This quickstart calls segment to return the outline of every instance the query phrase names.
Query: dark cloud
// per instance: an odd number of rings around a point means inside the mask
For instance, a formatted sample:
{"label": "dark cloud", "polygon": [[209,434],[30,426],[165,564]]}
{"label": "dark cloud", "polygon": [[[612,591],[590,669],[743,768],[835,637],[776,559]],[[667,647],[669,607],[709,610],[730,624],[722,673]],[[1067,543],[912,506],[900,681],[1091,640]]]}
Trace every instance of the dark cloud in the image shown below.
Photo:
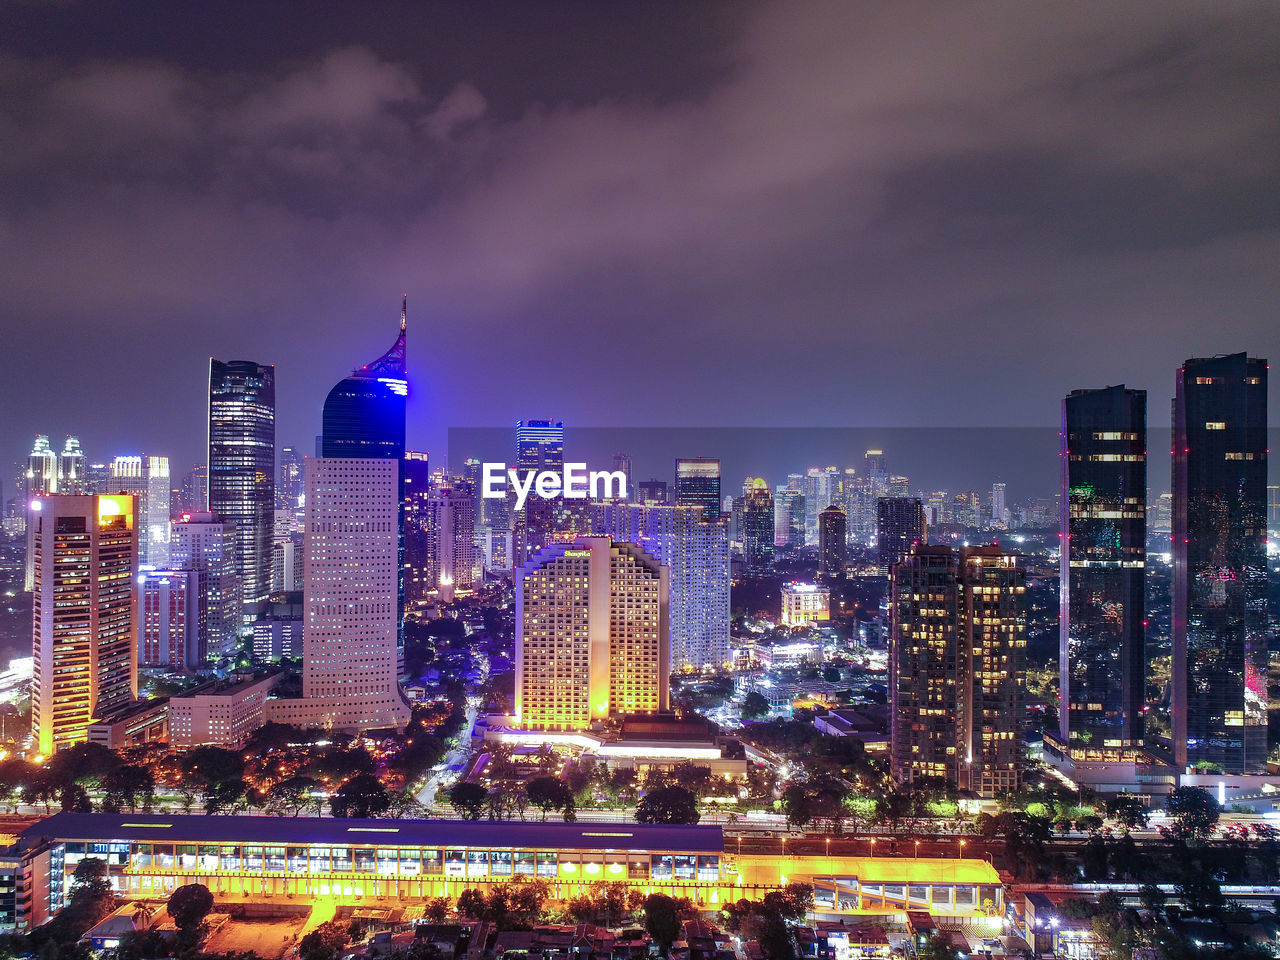
{"label": "dark cloud", "polygon": [[289,32],[275,55],[254,32],[236,39],[225,22],[154,25],[108,44],[88,29],[58,44],[50,25],[61,11],[25,14],[0,68],[0,300],[9,370],[57,367],[69,388],[45,391],[6,376],[4,445],[18,455],[29,433],[80,431],[100,457],[126,444],[194,459],[198,450],[202,365],[209,354],[270,360],[279,366],[282,442],[306,443],[328,382],[386,346],[402,289],[411,294],[415,442],[438,444],[448,424],[502,423],[543,411],[589,423],[1053,423],[1059,395],[1076,386],[1128,381],[1162,397],[1184,356],[1238,350],[1275,356],[1280,267],[1279,29],[1269,3],[916,3],[897,1],[664,7],[669,19],[603,5],[513,5],[487,23],[431,7],[428,15],[317,18]]}

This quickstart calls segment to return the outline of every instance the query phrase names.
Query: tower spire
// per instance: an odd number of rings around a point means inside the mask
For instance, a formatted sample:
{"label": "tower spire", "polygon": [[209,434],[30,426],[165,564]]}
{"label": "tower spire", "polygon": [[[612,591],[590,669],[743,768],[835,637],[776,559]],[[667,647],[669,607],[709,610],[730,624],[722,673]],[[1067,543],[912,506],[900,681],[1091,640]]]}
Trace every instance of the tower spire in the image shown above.
{"label": "tower spire", "polygon": [[403,335],[406,331],[407,325],[407,292],[403,295],[402,302],[402,314],[400,330]]}

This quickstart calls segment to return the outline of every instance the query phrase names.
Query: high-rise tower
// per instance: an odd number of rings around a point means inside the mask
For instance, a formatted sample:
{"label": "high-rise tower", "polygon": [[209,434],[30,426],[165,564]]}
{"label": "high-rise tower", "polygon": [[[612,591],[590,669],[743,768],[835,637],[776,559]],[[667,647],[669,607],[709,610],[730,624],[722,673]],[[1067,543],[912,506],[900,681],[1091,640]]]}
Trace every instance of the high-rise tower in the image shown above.
{"label": "high-rise tower", "polygon": [[718,458],[679,458],[676,462],[674,501],[677,505],[702,507],[704,519],[709,521],[719,519],[721,512],[721,463]]}
{"label": "high-rise tower", "polygon": [[1061,438],[1060,663],[1060,737],[1072,760],[1079,764],[1131,759],[1143,743],[1143,708],[1145,700],[1144,592],[1146,529],[1146,392],[1116,386],[1103,389],[1074,391],[1063,400]]}
{"label": "high-rise tower", "polygon": [[85,740],[89,722],[137,698],[136,656],[138,613],[135,579],[138,563],[135,499],[129,495],[55,496],[41,498],[32,512],[34,554],[32,724],[36,751],[45,756]]}
{"label": "high-rise tower", "polygon": [[1240,354],[1187,360],[1177,373],[1173,415],[1173,741],[1176,765],[1182,769],[1199,764],[1229,774],[1264,772],[1267,758],[1268,574],[1266,562],[1267,362]]}
{"label": "high-rise tower", "polygon": [[237,539],[237,570],[244,604],[249,611],[265,603],[271,588],[271,574],[275,488],[275,390],[274,367],[249,361],[219,361],[211,358],[209,377],[207,468],[208,510],[234,525]]}

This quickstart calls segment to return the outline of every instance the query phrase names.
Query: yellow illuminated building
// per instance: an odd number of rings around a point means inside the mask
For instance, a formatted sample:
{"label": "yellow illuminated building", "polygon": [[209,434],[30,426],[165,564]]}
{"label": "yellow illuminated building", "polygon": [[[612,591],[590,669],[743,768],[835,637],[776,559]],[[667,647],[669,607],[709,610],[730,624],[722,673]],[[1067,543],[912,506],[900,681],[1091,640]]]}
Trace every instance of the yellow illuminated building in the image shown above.
{"label": "yellow illuminated building", "polygon": [[134,497],[130,495],[46,496],[32,503],[33,595],[33,651],[32,720],[36,751],[46,757],[58,750],[86,740],[89,723],[95,718],[133,701],[137,693],[137,600],[135,582],[138,546]]}
{"label": "yellow illuminated building", "polygon": [[669,570],[640,547],[603,537],[579,537],[572,543],[546,547],[519,572],[516,593],[516,721],[527,730],[581,731],[610,717],[654,713],[668,709],[669,639]]}

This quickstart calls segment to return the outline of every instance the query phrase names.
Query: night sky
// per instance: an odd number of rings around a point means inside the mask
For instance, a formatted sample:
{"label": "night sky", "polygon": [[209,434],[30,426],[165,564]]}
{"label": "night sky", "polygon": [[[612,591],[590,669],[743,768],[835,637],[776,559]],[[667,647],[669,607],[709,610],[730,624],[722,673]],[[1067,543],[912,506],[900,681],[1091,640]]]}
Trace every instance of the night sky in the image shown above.
{"label": "night sky", "polygon": [[[328,386],[394,340],[402,291],[409,294],[410,445],[440,449],[448,426],[504,425],[531,415],[590,425],[1054,425],[1064,391],[1121,382],[1149,390],[1151,426],[1165,426],[1175,367],[1184,357],[1238,351],[1280,358],[1280,22],[1274,2],[942,3],[541,3],[0,3],[0,463],[24,457],[34,433],[80,433],[91,460],[137,450],[171,455],[177,473],[201,457],[207,358],[252,359],[278,368],[278,443],[309,447]],[[1272,385],[1271,421],[1280,423],[1280,388]]]}

